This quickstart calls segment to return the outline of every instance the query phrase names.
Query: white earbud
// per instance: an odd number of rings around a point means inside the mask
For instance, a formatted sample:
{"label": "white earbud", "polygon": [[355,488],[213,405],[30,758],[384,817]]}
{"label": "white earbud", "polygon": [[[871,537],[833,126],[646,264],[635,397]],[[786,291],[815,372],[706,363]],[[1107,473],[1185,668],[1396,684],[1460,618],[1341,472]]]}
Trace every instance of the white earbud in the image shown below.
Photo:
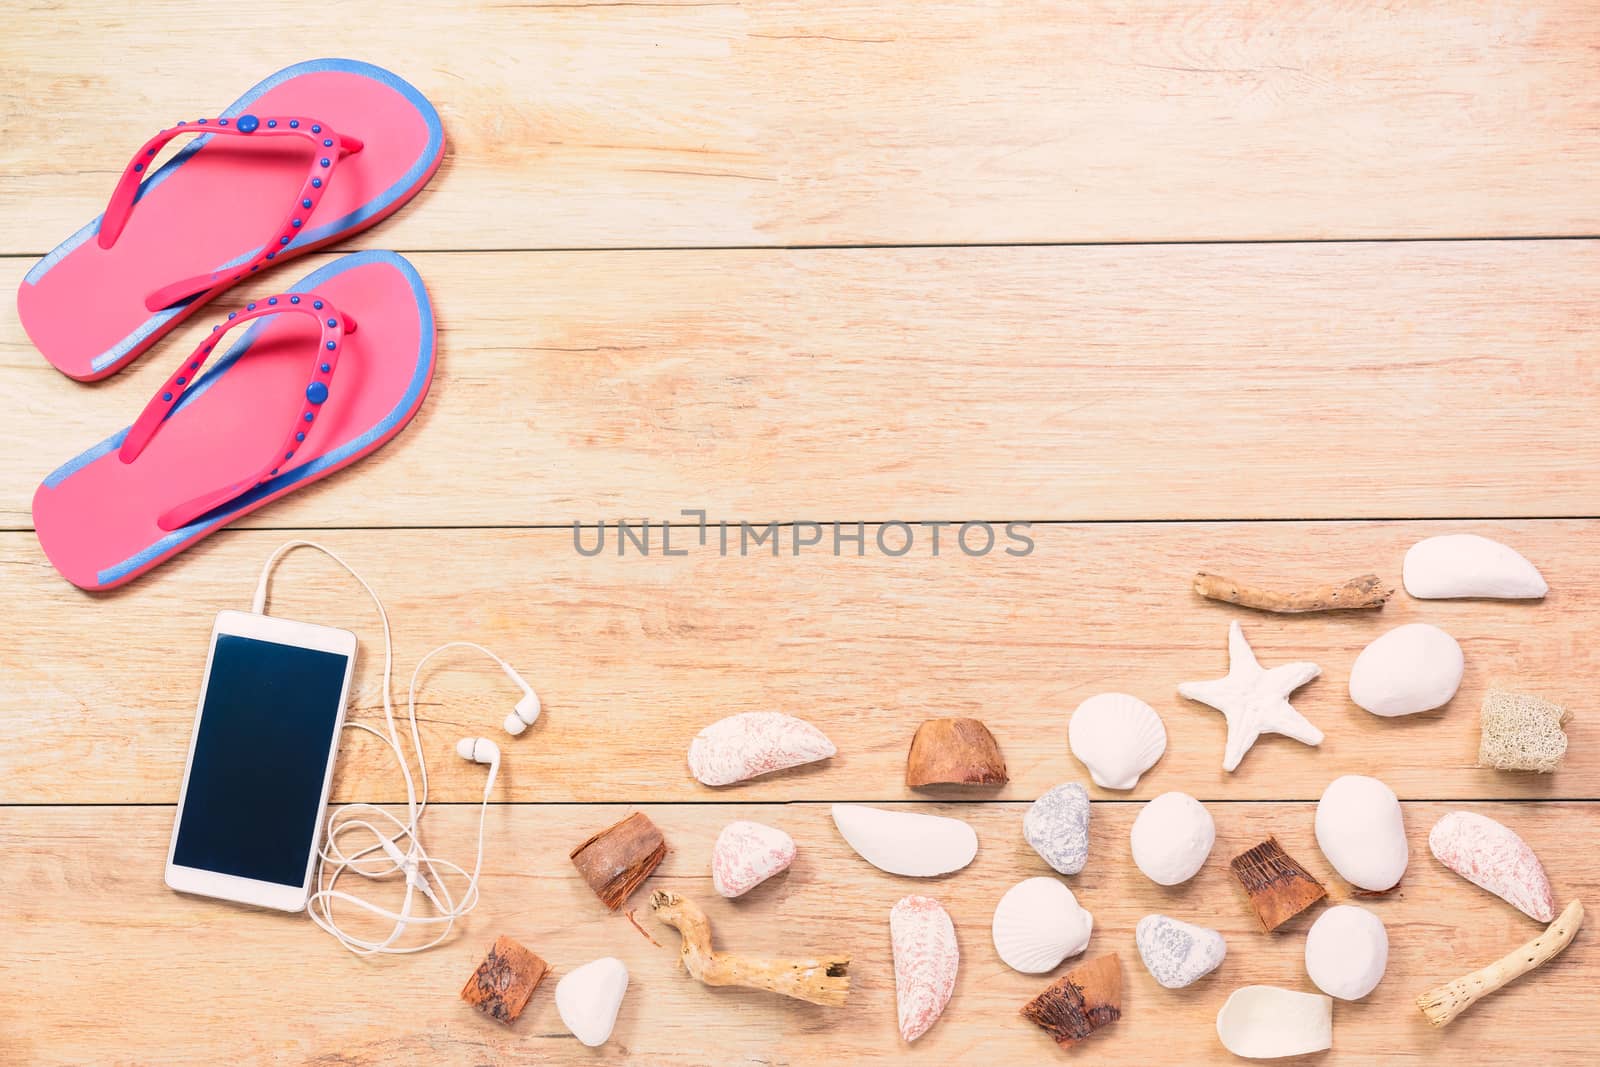
{"label": "white earbud", "polygon": [[506,673],[524,692],[523,698],[517,702],[513,713],[506,715],[503,726],[507,733],[513,736],[519,735],[539,717],[541,710],[541,704],[539,698],[532,688],[507,664],[502,663]]}
{"label": "white earbud", "polygon": [[501,757],[500,751],[495,742],[486,738],[462,738],[455,747],[458,755],[467,760],[497,768]]}

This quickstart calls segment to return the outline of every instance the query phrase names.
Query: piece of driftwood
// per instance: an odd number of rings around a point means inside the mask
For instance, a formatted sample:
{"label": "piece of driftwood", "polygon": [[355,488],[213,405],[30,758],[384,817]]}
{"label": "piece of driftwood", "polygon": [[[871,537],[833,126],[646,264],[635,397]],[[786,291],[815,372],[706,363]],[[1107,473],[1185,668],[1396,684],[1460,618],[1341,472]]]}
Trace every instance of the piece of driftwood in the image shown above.
{"label": "piece of driftwood", "polygon": [[636,812],[623,820],[593,835],[572,851],[570,857],[590,887],[610,910],[616,911],[661,862],[666,853],[666,845],[660,832],[646,815]]}
{"label": "piece of driftwood", "polygon": [[980,785],[1003,784],[1009,780],[1005,763],[994,737],[983,722],[970,718],[941,718],[924,721],[915,732],[907,757],[906,784],[913,789],[933,785]]}
{"label": "piece of driftwood", "polygon": [[656,890],[651,897],[651,906],[657,918],[680,932],[682,939],[680,955],[684,967],[690,975],[708,986],[737,986],[764,990],[823,1006],[841,1006],[845,1003],[850,984],[847,956],[816,958],[772,959],[753,958],[713,950],[710,921],[697,905],[671,892]]}
{"label": "piece of driftwood", "polygon": [[1327,890],[1306,869],[1286,853],[1273,836],[1230,860],[1230,869],[1246,892],[1252,907],[1265,932],[1269,933],[1327,896]]}
{"label": "piece of driftwood", "polygon": [[548,964],[540,957],[511,938],[501,934],[489,949],[484,959],[462,989],[461,997],[489,1017],[508,1025],[519,1017],[535,990],[549,971]]}
{"label": "piece of driftwood", "polygon": [[1573,900],[1542,934],[1493,963],[1453,981],[1426,991],[1417,998],[1419,1008],[1433,1026],[1439,1027],[1448,1023],[1478,1001],[1520,977],[1538,968],[1561,953],[1573,940],[1581,925],[1584,911],[1581,901]]}
{"label": "piece of driftwood", "polygon": [[1302,613],[1382,608],[1394,591],[1394,587],[1385,583],[1377,575],[1369,574],[1341,583],[1326,584],[1290,591],[1278,591],[1244,583],[1222,576],[1201,572],[1196,574],[1193,585],[1195,592],[1206,598],[1275,613]]}
{"label": "piece of driftwood", "polygon": [[1073,968],[1023,1007],[1021,1014],[1042,1028],[1063,1048],[1073,1045],[1120,1018],[1120,1003],[1122,977],[1120,957],[1114,952]]}

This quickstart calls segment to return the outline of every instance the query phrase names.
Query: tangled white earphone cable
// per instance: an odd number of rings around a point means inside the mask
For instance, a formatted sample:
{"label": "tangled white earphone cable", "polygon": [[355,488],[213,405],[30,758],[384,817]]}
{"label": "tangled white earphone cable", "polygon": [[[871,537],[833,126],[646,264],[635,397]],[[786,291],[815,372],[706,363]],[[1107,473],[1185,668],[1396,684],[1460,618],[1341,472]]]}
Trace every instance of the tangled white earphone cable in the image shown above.
{"label": "tangled white earphone cable", "polygon": [[[315,870],[315,886],[306,906],[313,921],[352,953],[362,956],[417,953],[436,946],[448,937],[456,921],[471,912],[478,902],[485,819],[500,760],[498,745],[486,738],[463,738],[456,748],[462,757],[490,767],[480,808],[476,859],[470,873],[458,864],[428,855],[417,832],[428,802],[428,778],[416,713],[417,682],[424,666],[437,654],[456,648],[471,648],[492,659],[525,694],[504,724],[509,733],[518,734],[539,715],[539,699],[509,664],[476,642],[453,641],[431,650],[419,660],[411,677],[407,699],[410,735],[421,778],[420,800],[400,741],[391,698],[393,647],[388,617],[382,602],[369,583],[335,552],[316,542],[297,540],[280,545],[264,563],[252,603],[253,613],[264,614],[271,571],[282,556],[296,547],[309,547],[324,554],[363,586],[377,610],[384,630],[384,659],[381,690],[386,732],[365,723],[345,721],[345,728],[367,731],[384,742],[394,756],[405,784],[407,817],[404,821],[382,806],[361,802],[343,804],[329,814]],[[397,912],[336,887],[346,873],[379,882],[403,873],[406,881],[405,896]],[[378,941],[359,937],[342,928],[333,914],[336,901],[393,924],[387,936]],[[417,945],[397,945],[407,929],[413,927],[442,927],[433,939]],[[458,903],[440,871],[466,880],[467,885]],[[419,916],[411,913],[418,892],[433,904],[436,914]],[[355,832],[370,835],[370,840],[349,851],[342,838]]]}

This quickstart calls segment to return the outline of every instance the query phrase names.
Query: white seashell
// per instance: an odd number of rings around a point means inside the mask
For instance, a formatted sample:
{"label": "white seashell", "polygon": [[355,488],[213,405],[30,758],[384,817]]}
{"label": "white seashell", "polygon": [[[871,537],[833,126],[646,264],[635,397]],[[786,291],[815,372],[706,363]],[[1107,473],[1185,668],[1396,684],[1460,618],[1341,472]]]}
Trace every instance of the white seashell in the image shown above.
{"label": "white seashell", "polygon": [[1545,923],[1554,921],[1556,913],[1552,888],[1542,865],[1530,846],[1513,831],[1495,820],[1470,812],[1458,811],[1446,814],[1435,825],[1429,835],[1430,850],[1441,863],[1474,884],[1500,897],[1532,918]]}
{"label": "white seashell", "polygon": [[890,911],[890,926],[895,978],[898,1025],[903,1039],[911,1043],[924,1034],[943,1012],[953,993],[959,965],[959,950],[952,921],[943,907],[935,900],[926,896],[912,895],[901,899]]}
{"label": "white seashell", "polygon": [[789,867],[796,855],[796,845],[791,836],[779,829],[748,821],[736,821],[723,828],[714,845],[711,861],[713,886],[720,895],[729,898],[737,898],[767,879]]}
{"label": "white seashell", "polygon": [[1194,876],[1203,865],[1215,841],[1214,821],[1205,807],[1190,795],[1180,792],[1167,792],[1149,801],[1138,814],[1130,833],[1131,850],[1136,865],[1151,880],[1162,886],[1178,885]]}
{"label": "white seashell", "polygon": [[889,873],[915,877],[931,877],[962,869],[975,859],[978,838],[970,825],[958,819],[911,812],[894,811],[853,804],[835,804],[832,808],[833,818],[841,834],[854,850],[871,864]]}
{"label": "white seashell", "polygon": [[1352,700],[1373,714],[1389,717],[1418,713],[1440,707],[1454,696],[1462,680],[1464,663],[1462,650],[1454,638],[1438,627],[1424,623],[1412,623],[1395,628],[1374,640],[1358,656],[1351,671],[1349,687]]}
{"label": "white seashell", "polygon": [[999,957],[1012,969],[1027,974],[1045,973],[1053,969],[1065,959],[1083,952],[1092,934],[1092,915],[1078,904],[1072,890],[1053,877],[1035,877],[1020,882],[1004,894],[997,905],[992,919],[992,937]]}
{"label": "white seashell", "polygon": [[1474,534],[1453,534],[1428,538],[1414,544],[1407,552],[1403,566],[1403,581],[1409,595],[1422,599],[1474,597],[1505,599],[1537,599],[1547,595],[1548,585],[1536,567],[1517,551],[1497,541]]}
{"label": "white seashell", "polygon": [[1408,854],[1401,807],[1394,792],[1377,778],[1347,774],[1336,779],[1325,789],[1318,803],[1315,816],[1315,832],[1319,846],[1336,871],[1347,881],[1359,888],[1374,892],[1387,891],[1399,882],[1407,866]]}
{"label": "white seashell", "polygon": [[1227,726],[1223,770],[1233,772],[1261,734],[1278,733],[1312,746],[1319,745],[1325,735],[1289,704],[1288,695],[1321,674],[1317,664],[1299,661],[1267,670],[1260,666],[1237,621],[1232,621],[1229,630],[1229,673],[1222,679],[1181,683],[1178,688],[1180,695],[1205,704],[1223,713]]}
{"label": "white seashell", "polygon": [[1069,721],[1069,744],[1072,754],[1088,768],[1094,783],[1108,789],[1128,790],[1135,788],[1140,776],[1160,759],[1166,748],[1167,738],[1162,719],[1149,705],[1135,697],[1120,693],[1106,693],[1091,697],[1080,704]]}
{"label": "white seashell", "polygon": [[1235,1055],[1246,1058],[1265,1059],[1308,1054],[1328,1049],[1332,1044],[1332,1001],[1330,997],[1255,984],[1235,990],[1218,1013],[1216,1027],[1222,1045]]}
{"label": "white seashell", "polygon": [[556,987],[555,996],[558,1012],[563,1023],[583,1044],[592,1047],[603,1045],[611,1036],[621,1004],[629,983],[627,967],[618,959],[605,957],[580,966],[561,978]]}
{"label": "white seashell", "polygon": [[1328,995],[1344,1000],[1359,1000],[1371,993],[1384,976],[1388,957],[1388,939],[1383,922],[1372,911],[1353,905],[1337,905],[1322,912],[1308,933],[1305,949],[1305,963],[1308,975],[1316,986]]}
{"label": "white seashell", "polygon": [[837,753],[836,747],[820,730],[803,720],[778,712],[746,712],[722,719],[702,729],[690,744],[687,761],[695,778],[707,786],[724,786],[766,774],[829,758]]}
{"label": "white seashell", "polygon": [[1060,873],[1070,875],[1079,873],[1085,865],[1088,851],[1088,831],[1091,807],[1086,788],[1077,783],[1065,783],[1049,790],[1030,805],[1024,817],[1024,836],[1027,841],[1051,867]]}
{"label": "white seashell", "polygon": [[1183,922],[1160,914],[1152,914],[1142,918],[1136,926],[1136,942],[1143,962],[1151,974],[1163,987],[1171,989],[1184,988],[1217,968],[1226,956],[1226,942],[1218,931]]}

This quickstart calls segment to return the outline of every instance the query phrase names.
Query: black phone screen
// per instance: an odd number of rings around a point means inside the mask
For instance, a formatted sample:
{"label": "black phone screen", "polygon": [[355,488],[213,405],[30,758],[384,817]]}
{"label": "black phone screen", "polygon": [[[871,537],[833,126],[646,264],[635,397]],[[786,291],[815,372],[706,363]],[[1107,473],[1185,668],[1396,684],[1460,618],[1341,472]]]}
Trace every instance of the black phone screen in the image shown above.
{"label": "black phone screen", "polygon": [[304,885],[348,660],[341,654],[223,633],[216,639],[173,858],[176,865],[295,887]]}

